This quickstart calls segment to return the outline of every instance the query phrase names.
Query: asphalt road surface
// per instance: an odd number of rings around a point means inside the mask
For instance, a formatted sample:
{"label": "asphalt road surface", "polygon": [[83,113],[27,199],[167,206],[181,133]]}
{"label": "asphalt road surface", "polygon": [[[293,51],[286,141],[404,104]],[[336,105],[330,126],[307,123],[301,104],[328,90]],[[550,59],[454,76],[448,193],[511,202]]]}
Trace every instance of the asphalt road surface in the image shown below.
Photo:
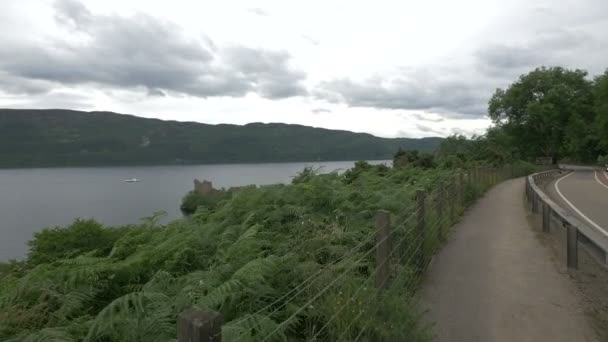
{"label": "asphalt road surface", "polygon": [[[523,200],[524,178],[504,182],[492,189],[472,207],[459,224],[452,228],[449,240],[436,256],[425,276],[422,287],[422,304],[428,309],[427,320],[435,324],[434,331],[438,341],[470,342],[543,341],[562,342],[583,341],[600,341],[585,315],[582,295],[567,274],[558,271],[557,261],[548,247],[541,243],[538,233],[531,226]],[[605,210],[603,218],[608,219],[608,210]],[[580,198],[584,198],[585,191],[581,191]]]}
{"label": "asphalt road surface", "polygon": [[608,236],[608,174],[602,170],[589,170],[577,170],[571,173],[561,177],[550,183],[545,188],[547,194],[558,204],[585,223],[596,229],[603,234]]}

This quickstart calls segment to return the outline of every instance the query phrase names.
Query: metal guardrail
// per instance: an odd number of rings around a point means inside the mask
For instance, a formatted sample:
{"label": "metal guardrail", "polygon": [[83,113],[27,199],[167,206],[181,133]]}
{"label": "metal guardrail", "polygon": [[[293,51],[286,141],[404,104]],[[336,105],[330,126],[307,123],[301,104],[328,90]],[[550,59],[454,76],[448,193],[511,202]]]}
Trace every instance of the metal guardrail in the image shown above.
{"label": "metal guardrail", "polygon": [[578,219],[568,211],[557,204],[539,187],[537,183],[554,177],[559,174],[573,172],[570,170],[555,169],[530,175],[526,178],[526,193],[528,202],[531,203],[533,213],[542,213],[542,222],[543,232],[550,232],[551,220],[555,220],[566,229],[567,245],[566,249],[567,261],[568,268],[578,268],[578,248],[579,242],[584,243],[590,243],[603,254],[600,259],[604,265],[608,264],[608,236]]}

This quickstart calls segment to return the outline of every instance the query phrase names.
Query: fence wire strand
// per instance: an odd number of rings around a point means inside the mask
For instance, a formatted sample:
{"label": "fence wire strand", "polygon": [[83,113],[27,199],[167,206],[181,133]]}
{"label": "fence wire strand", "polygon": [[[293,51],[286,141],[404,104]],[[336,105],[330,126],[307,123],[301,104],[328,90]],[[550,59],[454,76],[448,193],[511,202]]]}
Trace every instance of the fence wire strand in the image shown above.
{"label": "fence wire strand", "polygon": [[[438,247],[438,243],[443,237],[445,229],[456,222],[456,217],[460,215],[470,203],[464,193],[471,186],[479,188],[474,190],[474,198],[482,195],[493,185],[502,179],[501,173],[494,170],[463,170],[461,174],[456,173],[446,178],[437,186],[425,195],[423,208],[419,206],[416,198],[412,201],[413,205],[408,209],[408,216],[400,223],[391,227],[389,234],[376,243],[357,259],[353,261],[336,277],[278,325],[275,329],[261,341],[266,341],[275,335],[280,329],[313,303],[364,260],[383,243],[397,232],[403,230],[411,220],[419,217],[420,211],[424,209],[425,229],[423,235],[414,227],[406,231],[397,244],[391,249],[387,258],[381,264],[376,264],[373,272],[356,290],[352,296],[336,311],[312,337],[312,341],[316,341],[342,311],[355,300],[359,292],[373,280],[381,266],[391,261],[396,253],[401,254],[397,261],[396,265],[409,265],[422,249],[422,258],[418,265],[420,273],[427,267],[430,260]],[[297,297],[321,277],[322,273],[330,267],[338,264],[352,256],[376,235],[372,232],[356,246],[335,261],[320,269],[293,289],[258,311],[254,315],[262,313],[281,302],[283,303],[262,319],[268,319],[279,310]],[[403,284],[403,288],[407,291],[420,280],[414,275],[410,280]],[[349,324],[339,337],[340,339],[360,317],[364,311],[361,311]],[[402,244],[416,232],[419,234],[409,241],[413,242],[407,247],[405,251],[401,251]],[[254,326],[239,334],[238,340],[252,331]],[[356,342],[368,328],[364,326],[355,340]],[[235,324],[240,324],[248,318],[243,318]],[[402,275],[399,273],[392,278],[397,279]],[[392,289],[396,281],[387,288]],[[324,246],[316,251],[328,247]],[[476,174],[476,178],[471,177]]]}

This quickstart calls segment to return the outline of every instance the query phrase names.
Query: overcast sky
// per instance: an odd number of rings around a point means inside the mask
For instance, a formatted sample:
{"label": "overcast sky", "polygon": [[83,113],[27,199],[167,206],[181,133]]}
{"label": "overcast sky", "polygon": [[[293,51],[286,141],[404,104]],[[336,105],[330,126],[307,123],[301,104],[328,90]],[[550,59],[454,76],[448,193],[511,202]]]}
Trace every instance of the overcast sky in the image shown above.
{"label": "overcast sky", "polygon": [[282,122],[371,133],[387,137],[414,137],[482,133],[489,124],[486,113],[488,99],[497,87],[505,87],[520,75],[542,65],[587,69],[591,75],[602,73],[608,65],[608,1],[604,0],[457,0],[340,1],[332,0],[285,1],[115,0],[1,0],[0,5],[0,108],[63,108],[85,110],[105,110],[166,119],[212,123]]}

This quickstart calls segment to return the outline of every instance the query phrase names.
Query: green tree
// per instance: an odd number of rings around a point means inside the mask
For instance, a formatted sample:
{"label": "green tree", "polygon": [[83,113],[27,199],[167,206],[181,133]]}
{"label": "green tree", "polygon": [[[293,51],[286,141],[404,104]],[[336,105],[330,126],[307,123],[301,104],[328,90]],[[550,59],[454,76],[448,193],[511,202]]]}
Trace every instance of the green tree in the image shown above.
{"label": "green tree", "polygon": [[418,167],[426,169],[436,167],[434,157],[431,153],[420,153],[416,150],[409,150],[405,151],[400,148],[393,158],[393,166],[397,168],[414,167]]}
{"label": "green tree", "polygon": [[522,76],[505,90],[498,88],[489,102],[489,116],[497,126],[503,129],[505,133],[511,136],[515,149],[524,157],[533,158],[539,156],[551,156],[555,158],[568,155],[575,155],[583,149],[589,142],[580,143],[576,141],[578,137],[573,134],[567,134],[568,130],[576,130],[578,134],[590,134],[589,128],[580,126],[580,121],[590,122],[594,119],[593,102],[593,83],[587,79],[587,72],[582,70],[570,70],[559,67],[548,68],[542,67]]}
{"label": "green tree", "polygon": [[596,77],[594,85],[594,101],[595,99],[594,107],[596,115],[595,125],[597,132],[599,142],[599,146],[603,152],[608,152],[608,69],[606,72],[600,76]]}

